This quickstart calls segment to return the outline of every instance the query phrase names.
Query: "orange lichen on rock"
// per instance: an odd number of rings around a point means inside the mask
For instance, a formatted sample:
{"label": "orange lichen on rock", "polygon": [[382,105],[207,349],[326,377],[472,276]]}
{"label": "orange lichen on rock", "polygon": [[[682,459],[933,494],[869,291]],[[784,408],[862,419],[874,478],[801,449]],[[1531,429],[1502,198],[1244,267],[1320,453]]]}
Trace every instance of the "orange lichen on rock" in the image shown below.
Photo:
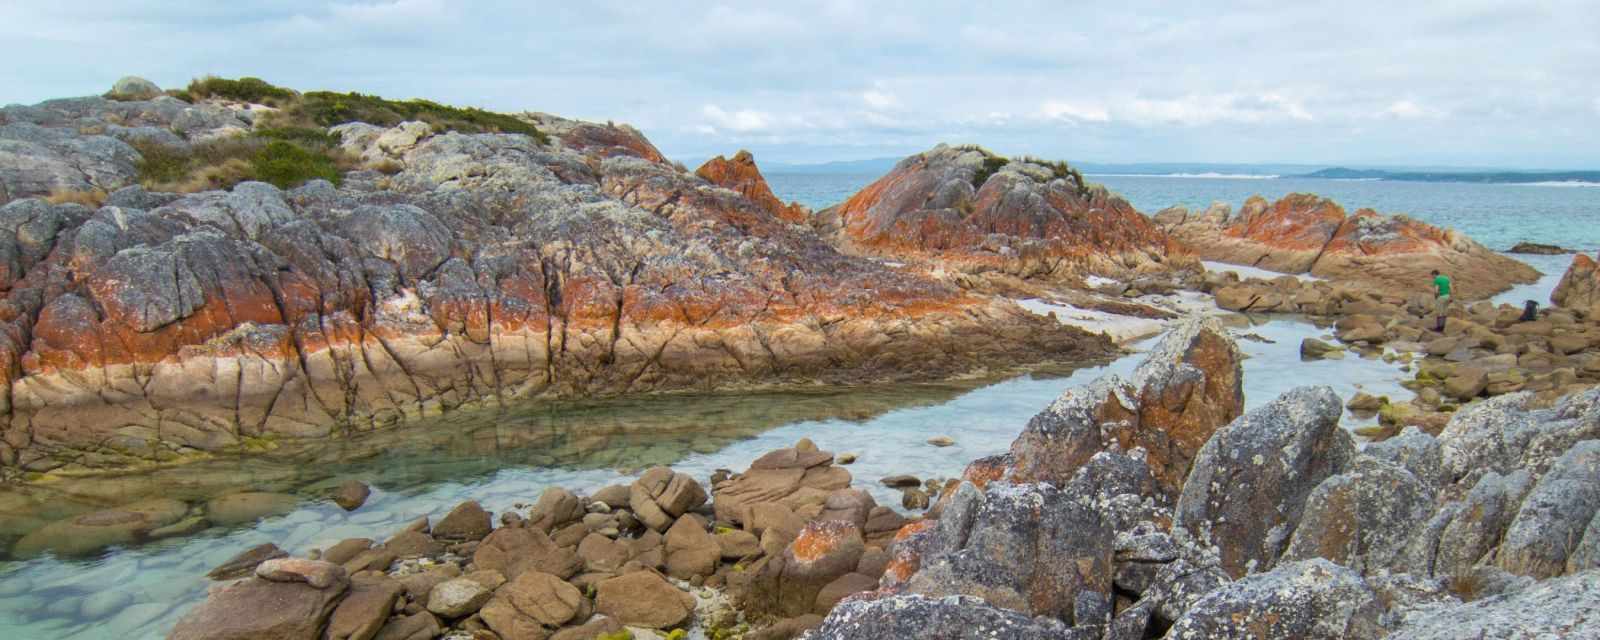
{"label": "orange lichen on rock", "polygon": [[810,522],[802,529],[791,546],[791,552],[795,560],[802,562],[815,562],[836,552],[853,537],[859,542],[860,536],[859,531],[852,523],[835,520]]}
{"label": "orange lichen on rock", "polygon": [[740,193],[760,207],[781,220],[792,223],[805,223],[811,214],[803,205],[796,203],[785,204],[774,195],[750,153],[745,150],[741,150],[730,159],[720,155],[707,161],[695,171],[696,175],[714,184]]}

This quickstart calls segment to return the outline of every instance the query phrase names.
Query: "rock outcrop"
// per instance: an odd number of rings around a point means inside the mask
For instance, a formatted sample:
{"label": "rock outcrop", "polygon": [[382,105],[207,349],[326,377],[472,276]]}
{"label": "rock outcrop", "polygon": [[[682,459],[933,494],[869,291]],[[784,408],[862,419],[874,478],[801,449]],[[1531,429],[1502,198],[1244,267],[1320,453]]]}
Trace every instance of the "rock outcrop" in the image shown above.
{"label": "rock outcrop", "polygon": [[1590,312],[1600,307],[1600,264],[1586,254],[1577,254],[1551,295],[1551,302],[1558,306]]}
{"label": "rock outcrop", "polygon": [[797,202],[785,204],[774,195],[750,153],[745,150],[741,150],[730,159],[720,155],[707,161],[695,171],[696,175],[713,184],[738,192],[775,217],[786,222],[801,224],[806,223],[810,216],[809,210]]}
{"label": "rock outcrop", "polygon": [[1432,284],[1431,270],[1438,270],[1454,279],[1457,298],[1475,299],[1488,297],[1518,284],[1535,282],[1539,273],[1527,265],[1494,252],[1453,230],[1441,229],[1401,215],[1384,216],[1365,208],[1350,214],[1333,201],[1310,194],[1291,194],[1271,204],[1257,195],[1247,200],[1235,216],[1226,205],[1214,205],[1205,211],[1192,213],[1182,208],[1166,209],[1155,216],[1156,223],[1204,259],[1258,267],[1290,274],[1306,273],[1343,282],[1360,282],[1397,292],[1428,293]]}
{"label": "rock outcrop", "polygon": [[[245,132],[257,125],[255,112],[207,102],[191,104],[164,96],[144,102],[85,98],[0,108],[0,355],[8,390],[0,431],[0,468],[34,471],[96,469],[245,449],[248,443],[363,431],[452,409],[528,398],[592,396],[747,385],[933,378],[1011,363],[1098,357],[1112,348],[1103,340],[1032,315],[1014,304],[838,252],[807,229],[787,224],[758,202],[675,169],[635,129],[530,115],[549,144],[523,134],[437,132],[417,121],[386,128],[356,122],[333,127],[346,155],[374,168],[345,173],[339,186],[318,179],[286,191],[260,182],[193,194],[151,193],[134,184],[141,155],[126,140],[154,140],[179,148]],[[59,190],[111,192],[100,209],[33,198]]]}
{"label": "rock outcrop", "polygon": [[1033,418],[1011,447],[1008,479],[1018,482],[1047,482],[1062,486],[1097,453],[1108,450],[1144,450],[1145,459],[1169,503],[1176,499],[1196,454],[1218,428],[1236,419],[1243,411],[1242,354],[1217,321],[1193,319],[1180,324],[1168,332],[1127,380],[1113,374],[1067,393]]}
{"label": "rock outcrop", "polygon": [[942,146],[904,159],[889,173],[836,207],[817,214],[819,225],[834,234],[846,249],[898,260],[923,261],[975,273],[996,270],[1022,277],[1066,279],[1092,274],[1119,276],[1196,270],[1192,256],[1119,196],[1085,182],[1080,174],[1063,164],[1024,159],[1008,160],[980,148]]}

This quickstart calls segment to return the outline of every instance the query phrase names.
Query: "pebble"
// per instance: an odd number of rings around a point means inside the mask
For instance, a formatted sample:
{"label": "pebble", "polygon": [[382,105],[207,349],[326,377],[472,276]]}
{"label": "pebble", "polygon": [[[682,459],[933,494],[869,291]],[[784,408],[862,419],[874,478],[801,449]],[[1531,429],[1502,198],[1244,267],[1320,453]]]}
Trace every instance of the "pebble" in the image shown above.
{"label": "pebble", "polygon": [[937,436],[927,440],[928,444],[938,447],[948,447],[955,444],[955,440],[947,436]]}

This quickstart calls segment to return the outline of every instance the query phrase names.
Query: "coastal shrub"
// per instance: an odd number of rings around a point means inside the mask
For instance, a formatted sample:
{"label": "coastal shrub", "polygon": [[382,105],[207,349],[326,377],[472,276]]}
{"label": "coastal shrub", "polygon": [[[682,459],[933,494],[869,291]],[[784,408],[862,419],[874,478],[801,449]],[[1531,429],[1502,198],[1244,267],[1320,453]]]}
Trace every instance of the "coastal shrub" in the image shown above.
{"label": "coastal shrub", "polygon": [[294,98],[295,93],[291,90],[275,86],[259,78],[249,77],[230,79],[208,76],[191,81],[186,90],[192,98],[219,98],[277,106]]}
{"label": "coastal shrub", "polygon": [[292,188],[313,179],[323,179],[337,184],[340,179],[339,169],[334,159],[326,153],[319,153],[305,147],[283,140],[271,140],[253,158],[252,163],[255,179],[286,189]]}
{"label": "coastal shrub", "polygon": [[971,184],[976,189],[980,189],[987,181],[991,177],[1002,168],[1009,163],[1009,159],[999,156],[991,155],[985,157],[980,165],[973,175]]}
{"label": "coastal shrub", "polygon": [[79,190],[59,189],[53,190],[43,198],[51,204],[62,204],[73,203],[82,205],[91,209],[98,209],[105,201],[108,195],[103,189],[94,188],[86,190]]}
{"label": "coastal shrub", "polygon": [[300,124],[327,127],[353,122],[360,122],[387,127],[414,120],[429,123],[436,132],[452,131],[464,133],[518,133],[528,135],[544,145],[549,138],[532,124],[511,115],[492,112],[481,109],[453,107],[426,100],[391,100],[371,95],[317,91],[306,93],[286,110],[286,117]]}
{"label": "coastal shrub", "polygon": [[268,127],[256,129],[253,133],[254,136],[271,140],[278,140],[311,146],[329,148],[338,147],[342,141],[341,136],[329,132],[322,128],[304,127]]}

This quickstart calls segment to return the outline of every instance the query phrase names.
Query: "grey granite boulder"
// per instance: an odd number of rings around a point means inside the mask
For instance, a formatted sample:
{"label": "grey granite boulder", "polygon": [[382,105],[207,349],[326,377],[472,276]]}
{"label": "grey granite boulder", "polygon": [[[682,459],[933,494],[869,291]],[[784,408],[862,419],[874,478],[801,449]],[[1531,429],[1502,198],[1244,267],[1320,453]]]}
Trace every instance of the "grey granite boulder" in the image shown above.
{"label": "grey granite boulder", "polygon": [[1113,536],[1093,506],[1050,485],[1041,483],[1020,485],[991,482],[967,522],[966,507],[953,501],[945,516],[953,519],[949,529],[941,518],[939,552],[923,556],[920,570],[908,581],[907,591],[933,596],[968,595],[981,597],[992,605],[1032,615],[1045,615],[1080,624],[1106,624],[1111,613]]}
{"label": "grey granite boulder", "polygon": [[1458,512],[1440,534],[1432,573],[1442,576],[1466,575],[1491,552],[1500,541],[1527,494],[1533,486],[1531,475],[1524,469],[1503,476],[1492,471],[1483,474],[1462,502]]}
{"label": "grey granite boulder", "polygon": [[1600,440],[1589,440],[1577,444],[1557,460],[1524,500],[1506,532],[1497,557],[1499,566],[1514,574],[1544,579],[1565,573],[1569,555],[1581,545],[1590,522],[1600,510]]}
{"label": "grey granite boulder", "polygon": [[1342,473],[1355,453],[1350,435],[1339,426],[1343,404],[1330,388],[1323,386],[1296,388],[1219,430],[1199,452],[1177,505],[1175,526],[1186,528],[1200,543],[1216,548],[1224,570],[1234,577],[1270,568],[1288,544],[1301,518],[1307,497],[1325,478]]}
{"label": "grey granite boulder", "polygon": [[116,81],[112,88],[106,95],[109,98],[121,100],[148,100],[158,97],[162,92],[159,86],[153,82],[144,78],[135,76],[125,76]]}
{"label": "grey granite boulder", "polygon": [[1596,638],[1596,621],[1600,619],[1600,570],[1590,570],[1581,573],[1540,582],[1527,588],[1466,603],[1446,602],[1418,607],[1407,612],[1403,623],[1388,636],[1388,640],[1453,640],[1463,638]]}
{"label": "grey granite boulder", "polygon": [[1012,640],[1058,640],[1099,638],[1099,630],[1076,632],[1057,620],[1042,616],[1034,617],[990,605],[980,598],[968,596],[950,596],[938,598],[921,595],[900,595],[875,599],[847,600],[836,606],[822,624],[801,637],[808,640],[876,640],[886,638],[917,638],[925,640],[986,640],[997,638]]}
{"label": "grey granite boulder", "polygon": [[1537,477],[1574,444],[1581,440],[1600,438],[1600,388],[1565,397],[1551,409],[1534,409],[1529,406],[1534,395],[1525,392],[1499,396],[1464,408],[1453,417],[1438,437],[1446,474],[1452,480],[1458,480],[1475,471],[1490,470],[1503,474],[1524,468]]}
{"label": "grey granite boulder", "polygon": [[1434,437],[1414,426],[1409,426],[1399,435],[1382,441],[1369,444],[1362,448],[1362,453],[1394,463],[1408,471],[1427,488],[1430,494],[1435,493],[1446,481],[1443,466],[1442,449]]}
{"label": "grey granite boulder", "polygon": [[1345,473],[1327,478],[1308,497],[1302,517],[1283,556],[1284,561],[1321,557],[1364,573],[1386,569],[1394,564],[1414,530],[1433,514],[1432,491],[1409,472],[1397,465],[1371,456],[1358,455]]}
{"label": "grey granite boulder", "polygon": [[1322,559],[1283,564],[1269,572],[1253,575],[1216,590],[1197,601],[1172,627],[1165,637],[1169,640],[1214,640],[1236,638],[1294,638],[1299,640],[1380,638],[1384,634],[1377,621],[1381,612],[1374,593],[1355,572]]}

